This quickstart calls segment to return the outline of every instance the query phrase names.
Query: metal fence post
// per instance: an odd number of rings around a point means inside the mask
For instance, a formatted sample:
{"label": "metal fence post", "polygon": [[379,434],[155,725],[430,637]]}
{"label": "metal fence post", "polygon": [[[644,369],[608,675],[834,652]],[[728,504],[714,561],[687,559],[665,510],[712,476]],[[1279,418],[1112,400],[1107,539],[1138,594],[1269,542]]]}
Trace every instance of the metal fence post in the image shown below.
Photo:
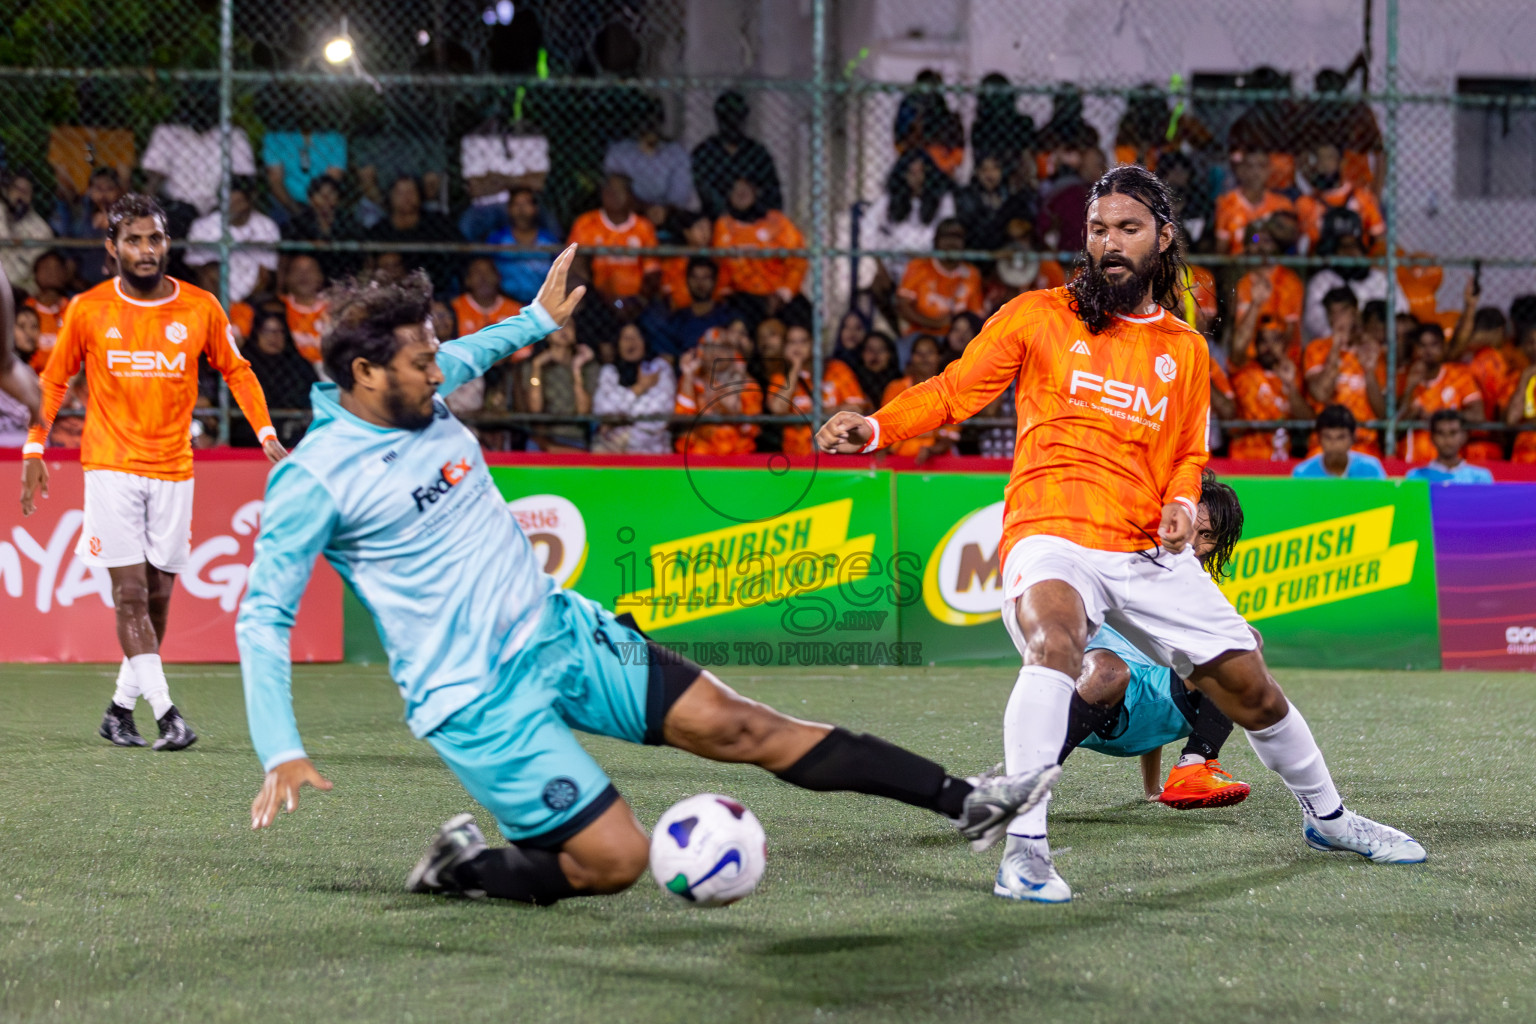
{"label": "metal fence post", "polygon": [[1396,455],[1397,437],[1397,377],[1398,349],[1396,328],[1397,254],[1399,199],[1397,186],[1398,150],[1398,0],[1386,0],[1386,85],[1385,102],[1386,123],[1383,143],[1386,163],[1383,202],[1385,213],[1386,274],[1387,280],[1385,299],[1387,353],[1386,417],[1388,421],[1384,454],[1389,457]]}
{"label": "metal fence post", "polygon": [[[220,235],[218,248],[219,270],[218,300],[226,311],[230,308],[229,265],[231,243],[229,209],[232,180],[232,124],[232,16],[233,0],[220,0],[219,73],[218,87],[219,93],[220,169],[219,198]],[[219,385],[219,417],[218,444],[227,446],[230,436],[230,396],[227,384],[221,375]],[[225,339],[210,339],[211,344],[222,344]]]}
{"label": "metal fence post", "polygon": [[[810,152],[811,156],[810,196],[811,202],[811,230],[810,234],[812,330],[813,349],[812,430],[819,429],[823,421],[822,390],[820,383],[823,378],[824,361],[823,342],[826,323],[823,253],[825,246],[827,190],[824,171],[826,123],[826,0],[812,0],[812,52],[813,66]],[[791,394],[799,382],[788,382]]]}

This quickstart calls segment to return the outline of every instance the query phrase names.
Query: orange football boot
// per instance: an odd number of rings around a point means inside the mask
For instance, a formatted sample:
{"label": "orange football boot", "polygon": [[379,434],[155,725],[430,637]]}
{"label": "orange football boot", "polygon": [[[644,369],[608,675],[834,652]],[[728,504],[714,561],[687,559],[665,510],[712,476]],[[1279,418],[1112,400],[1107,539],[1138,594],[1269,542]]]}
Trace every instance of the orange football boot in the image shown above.
{"label": "orange football boot", "polygon": [[1192,809],[1225,806],[1242,802],[1249,795],[1250,785],[1236,781],[1222,768],[1217,760],[1211,759],[1204,762],[1172,769],[1162,793],[1158,798],[1160,802],[1177,809]]}

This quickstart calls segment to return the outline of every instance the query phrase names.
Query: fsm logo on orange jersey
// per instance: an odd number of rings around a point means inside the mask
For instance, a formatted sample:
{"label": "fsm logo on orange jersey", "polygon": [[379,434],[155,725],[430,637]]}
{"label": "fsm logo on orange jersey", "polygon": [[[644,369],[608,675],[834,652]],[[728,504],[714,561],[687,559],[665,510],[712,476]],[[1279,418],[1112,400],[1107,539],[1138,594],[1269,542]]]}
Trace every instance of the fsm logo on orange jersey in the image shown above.
{"label": "fsm logo on orange jersey", "polygon": [[173,358],[160,351],[140,350],[108,350],[106,354],[108,370],[119,376],[174,375],[185,374],[187,362],[186,352],[178,352]]}
{"label": "fsm logo on orange jersey", "polygon": [[455,461],[446,462],[440,469],[438,478],[427,485],[418,487],[412,491],[412,496],[415,501],[418,513],[422,512],[426,506],[437,501],[468,475],[472,468],[468,457]]}
{"label": "fsm logo on orange jersey", "polygon": [[1080,389],[1100,392],[1099,404],[1114,409],[1130,409],[1134,415],[1145,412],[1148,417],[1154,417],[1160,421],[1165,421],[1168,399],[1166,395],[1153,404],[1148,393],[1143,387],[1124,382],[1107,379],[1103,376],[1079,369],[1073,371],[1070,381],[1069,393],[1075,396]]}

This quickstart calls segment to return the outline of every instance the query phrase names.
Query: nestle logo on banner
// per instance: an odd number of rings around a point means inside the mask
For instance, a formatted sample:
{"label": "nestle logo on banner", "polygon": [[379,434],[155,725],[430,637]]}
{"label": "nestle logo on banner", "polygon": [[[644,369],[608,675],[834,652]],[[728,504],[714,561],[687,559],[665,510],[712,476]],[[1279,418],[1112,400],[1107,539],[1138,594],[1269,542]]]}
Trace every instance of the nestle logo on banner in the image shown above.
{"label": "nestle logo on banner", "polygon": [[1506,629],[1505,635],[1508,654],[1531,654],[1536,653],[1536,626],[1511,626]]}
{"label": "nestle logo on banner", "polygon": [[415,488],[412,493],[418,513],[422,512],[427,505],[435,503],[468,475],[472,465],[467,457],[456,462],[452,461],[446,463],[440,468],[438,478],[427,485]]}

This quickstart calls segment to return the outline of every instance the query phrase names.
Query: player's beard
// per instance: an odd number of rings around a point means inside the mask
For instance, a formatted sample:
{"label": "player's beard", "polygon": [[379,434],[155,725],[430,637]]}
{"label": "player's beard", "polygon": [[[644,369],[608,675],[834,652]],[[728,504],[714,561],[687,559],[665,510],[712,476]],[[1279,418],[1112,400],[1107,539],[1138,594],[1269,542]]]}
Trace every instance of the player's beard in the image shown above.
{"label": "player's beard", "polygon": [[404,394],[397,388],[392,386],[386,393],[384,397],[386,413],[392,425],[397,429],[416,431],[422,430],[431,425],[435,417],[435,411],[430,407],[424,412],[408,406]]}
{"label": "player's beard", "polygon": [[[1125,255],[1105,256],[1096,261],[1090,258],[1080,275],[1080,286],[1076,291],[1079,302],[1088,304],[1110,315],[1121,313],[1136,313],[1144,304],[1155,270],[1156,253],[1150,253],[1139,262]],[[1112,281],[1105,272],[1110,266],[1119,266],[1129,270],[1128,277],[1118,282]]]}
{"label": "player's beard", "polygon": [[151,275],[143,276],[134,273],[126,266],[120,266],[119,274],[133,289],[141,294],[151,294],[159,288],[168,268],[168,252],[160,258],[155,271]]}

